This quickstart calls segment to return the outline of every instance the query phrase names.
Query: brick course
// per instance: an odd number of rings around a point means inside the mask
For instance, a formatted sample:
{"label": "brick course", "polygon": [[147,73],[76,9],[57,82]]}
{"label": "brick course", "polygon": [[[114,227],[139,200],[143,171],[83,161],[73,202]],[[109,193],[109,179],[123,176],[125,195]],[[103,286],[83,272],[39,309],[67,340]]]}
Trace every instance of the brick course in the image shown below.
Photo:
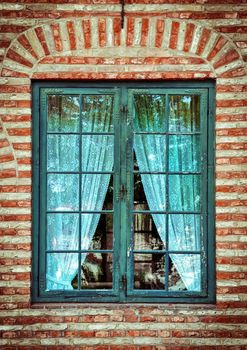
{"label": "brick course", "polygon": [[[0,330],[1,334],[0,347],[4,349],[27,349],[140,350],[225,349],[242,350],[247,348],[247,329],[246,238],[247,170],[246,166],[247,130],[247,78],[246,74],[247,46],[247,6],[245,0],[153,0],[126,0],[124,30],[120,25],[120,8],[118,0],[70,0],[68,4],[61,0],[8,0],[0,5],[2,20],[0,27],[0,191]],[[30,83],[33,79],[201,79],[216,78],[216,185],[217,305],[96,305],[71,304],[55,305],[30,305],[31,217],[31,107]]]}

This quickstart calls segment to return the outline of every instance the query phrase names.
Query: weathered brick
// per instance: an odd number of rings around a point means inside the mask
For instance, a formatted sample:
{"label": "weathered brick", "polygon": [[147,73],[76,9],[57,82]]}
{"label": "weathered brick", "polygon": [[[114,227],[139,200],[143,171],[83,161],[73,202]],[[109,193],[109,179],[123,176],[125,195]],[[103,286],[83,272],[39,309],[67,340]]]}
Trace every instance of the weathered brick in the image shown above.
{"label": "weathered brick", "polygon": [[[1,165],[10,167],[1,169],[0,177],[3,182],[0,186],[0,208],[1,212],[0,245],[2,252],[0,261],[0,303],[1,315],[0,322],[4,327],[1,334],[5,350],[11,349],[88,350],[187,350],[212,349],[245,350],[246,329],[242,328],[246,322],[246,251],[246,176],[246,119],[246,63],[242,57],[246,57],[246,27],[243,21],[247,18],[244,8],[245,0],[209,0],[205,1],[183,0],[127,1],[125,11],[124,28],[121,29],[120,7],[118,0],[80,1],[72,0],[66,5],[63,0],[39,0],[35,2],[9,0],[4,3],[1,12],[4,21],[0,26],[0,58],[2,65],[0,91],[3,95],[0,100],[2,131],[0,142],[1,152],[0,159]],[[31,120],[30,97],[21,98],[19,94],[30,94],[31,79],[109,80],[121,80],[216,79],[216,102],[217,108],[216,123],[216,195],[217,305],[129,305],[79,305],[63,304],[30,306],[31,231],[30,198],[31,157],[31,126],[26,126]],[[94,42],[97,33],[99,39]]]}

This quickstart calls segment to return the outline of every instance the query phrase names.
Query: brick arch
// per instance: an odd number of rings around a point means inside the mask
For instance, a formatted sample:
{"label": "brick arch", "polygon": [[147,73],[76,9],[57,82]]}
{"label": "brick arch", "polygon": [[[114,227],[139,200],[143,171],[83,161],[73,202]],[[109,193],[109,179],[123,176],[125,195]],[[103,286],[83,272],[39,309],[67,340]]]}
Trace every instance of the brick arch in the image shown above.
{"label": "brick arch", "polygon": [[[99,79],[112,78],[117,79],[192,79],[240,77],[246,75],[244,62],[238,50],[227,37],[211,29],[194,22],[169,19],[160,17],[146,18],[126,18],[125,29],[121,30],[119,17],[85,18],[58,20],[28,29],[13,40],[4,57],[1,73],[1,77],[27,78],[42,79],[46,78],[55,79]],[[7,152],[9,156],[3,157],[3,167],[8,167],[15,158],[8,132],[8,126],[4,130],[6,142],[10,145]],[[17,169],[17,162],[12,170]],[[30,103],[23,107],[30,107]]]}
{"label": "brick arch", "polygon": [[[215,77],[225,77],[229,75],[242,76],[246,74],[244,62],[238,50],[227,37],[209,28],[200,25],[194,22],[184,22],[180,20],[175,20],[160,18],[128,18],[124,30],[120,29],[120,18],[115,18],[90,18],[58,20],[51,23],[31,28],[18,36],[12,43],[6,53],[3,63],[1,75],[5,77],[9,76],[32,77],[39,62],[55,64],[60,61],[55,58],[61,56],[82,58],[87,53],[91,53],[91,56],[100,57],[107,49],[113,56],[122,57],[129,57],[135,53],[150,57],[153,51],[154,56],[168,55],[170,57],[179,57],[183,65],[188,63],[182,59],[198,57],[202,60],[191,62],[206,63]],[[72,60],[67,59],[66,64],[71,64]],[[55,57],[49,61],[48,57]],[[95,60],[95,64],[101,63]]]}

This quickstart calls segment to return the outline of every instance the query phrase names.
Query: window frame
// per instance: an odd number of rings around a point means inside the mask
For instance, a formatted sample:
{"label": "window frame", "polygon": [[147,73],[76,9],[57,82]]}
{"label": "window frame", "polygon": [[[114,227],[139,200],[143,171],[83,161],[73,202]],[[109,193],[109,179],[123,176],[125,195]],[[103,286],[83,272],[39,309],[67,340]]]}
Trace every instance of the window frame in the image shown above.
{"label": "window frame", "polygon": [[[215,151],[214,139],[215,127],[214,119],[215,109],[215,86],[214,81],[166,81],[162,82],[102,81],[95,82],[83,81],[61,81],[57,82],[51,81],[34,81],[32,93],[32,172],[32,200],[32,212],[33,216],[32,227],[32,302],[80,302],[143,303],[215,303],[215,211],[214,207],[215,187],[214,163]],[[126,255],[130,242],[123,236],[115,235],[115,248],[114,255],[121,246],[120,254],[114,256],[117,261],[115,268],[115,275],[114,288],[100,293],[96,290],[74,291],[62,291],[44,292],[44,274],[39,272],[44,270],[45,262],[39,259],[40,254],[43,249],[40,232],[40,213],[45,212],[44,203],[40,189],[42,182],[42,175],[40,171],[41,158],[40,153],[46,134],[44,135],[43,123],[46,98],[42,94],[43,88],[47,93],[52,92],[57,93],[65,88],[69,95],[72,91],[97,89],[101,91],[120,91],[118,104],[124,107],[116,110],[115,125],[116,139],[114,161],[117,166],[113,171],[119,175],[114,177],[114,189],[120,186],[119,181],[127,187],[129,181],[126,176],[127,172],[123,173],[119,169],[126,164],[128,170],[131,166],[131,157],[128,152],[126,158],[126,140],[133,138],[133,131],[127,126],[131,108],[131,99],[127,97],[128,91],[161,91],[168,90],[185,94],[202,92],[206,97],[206,104],[201,105],[201,112],[207,127],[207,134],[203,145],[204,151],[203,157],[207,158],[207,182],[206,209],[207,221],[204,228],[206,233],[204,237],[207,241],[207,269],[205,281],[207,285],[206,293],[190,292],[162,293],[158,291],[154,293],[130,291],[130,279],[131,269],[127,266],[127,271],[122,261],[128,262]],[[127,228],[131,225],[128,213],[129,207],[118,198],[115,190],[115,201],[117,205],[114,213],[115,231],[120,232],[127,232]],[[125,119],[121,124],[120,120]]]}

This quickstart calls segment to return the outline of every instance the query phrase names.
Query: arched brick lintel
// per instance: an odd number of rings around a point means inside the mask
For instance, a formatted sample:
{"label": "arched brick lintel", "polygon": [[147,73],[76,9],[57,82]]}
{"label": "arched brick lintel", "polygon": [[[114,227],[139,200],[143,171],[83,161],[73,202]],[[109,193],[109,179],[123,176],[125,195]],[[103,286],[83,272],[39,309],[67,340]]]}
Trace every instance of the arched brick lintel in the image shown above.
{"label": "arched brick lintel", "polygon": [[[204,62],[212,72],[210,77],[229,77],[246,75],[244,62],[238,50],[228,38],[217,32],[194,22],[186,22],[158,17],[154,18],[128,18],[124,29],[120,30],[120,17],[106,18],[90,18],[58,20],[51,23],[29,29],[18,36],[7,50],[3,63],[1,76],[32,77],[39,78],[36,69],[39,63],[64,64],[82,64],[79,59],[87,56],[95,57],[90,63],[95,65],[100,64],[96,58],[105,56],[108,51],[108,57],[141,57],[168,56],[170,60],[167,64],[187,65],[186,59],[193,58],[191,62],[197,58],[202,62],[197,62],[198,66]],[[178,61],[171,62],[175,56]],[[132,64],[124,62],[124,66]],[[149,64],[146,60],[143,65]]]}

